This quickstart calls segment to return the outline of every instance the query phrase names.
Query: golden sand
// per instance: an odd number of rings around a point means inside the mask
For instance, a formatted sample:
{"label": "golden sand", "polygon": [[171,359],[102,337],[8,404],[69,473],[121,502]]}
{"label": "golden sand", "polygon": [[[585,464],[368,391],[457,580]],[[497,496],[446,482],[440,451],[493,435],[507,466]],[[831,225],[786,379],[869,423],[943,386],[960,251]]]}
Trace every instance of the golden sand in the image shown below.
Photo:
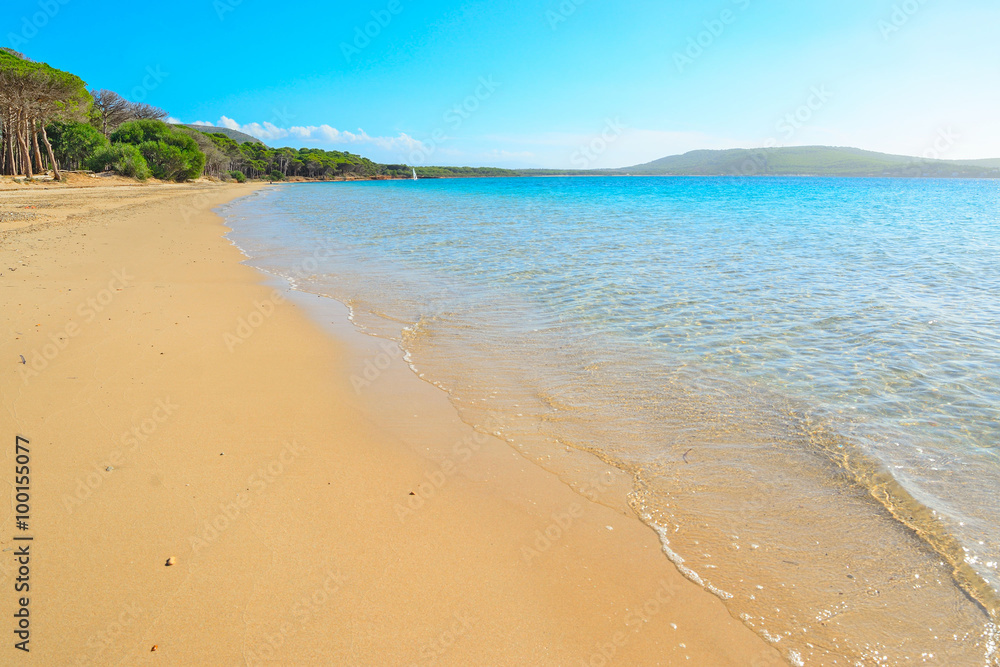
{"label": "golden sand", "polygon": [[[662,553],[656,535],[625,511],[590,501],[495,438],[475,433],[459,420],[443,393],[417,379],[388,344],[353,332],[330,302],[315,312],[329,315],[333,334],[290,300],[288,290],[245,265],[212,208],[261,186],[203,185],[76,188],[29,186],[0,190],[0,245],[2,482],[11,497],[0,513],[1,664],[28,664],[645,665],[781,665],[779,654],[727,613],[721,601],[683,578]],[[30,442],[30,513],[28,531],[15,529],[15,436]],[[14,536],[30,536],[30,593],[14,593],[17,571]],[[30,598],[30,654],[15,649],[14,615],[21,594]]]}

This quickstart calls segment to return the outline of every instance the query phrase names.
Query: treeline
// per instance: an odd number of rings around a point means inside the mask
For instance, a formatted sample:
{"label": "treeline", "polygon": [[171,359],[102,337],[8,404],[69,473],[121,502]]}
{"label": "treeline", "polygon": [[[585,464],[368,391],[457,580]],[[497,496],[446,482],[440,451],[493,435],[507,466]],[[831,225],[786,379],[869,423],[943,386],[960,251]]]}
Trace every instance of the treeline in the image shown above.
{"label": "treeline", "polygon": [[221,133],[208,134],[195,129],[163,122],[168,114],[164,110],[145,104],[132,102],[109,90],[88,90],[81,78],[34,61],[11,49],[0,48],[0,140],[2,144],[0,174],[31,177],[51,171],[56,181],[61,179],[60,167],[71,170],[109,171],[143,180],[150,177],[178,181],[194,179],[204,174],[223,179],[265,178],[275,180],[297,177],[320,179],[408,175],[409,168],[380,165],[358,155],[315,148],[271,148],[259,143],[239,143]]}
{"label": "treeline", "polygon": [[[257,142],[241,143],[223,133],[207,133],[191,127],[163,123],[168,113],[156,107],[127,100],[111,90],[89,89],[79,77],[30,59],[10,48],[0,48],[0,174],[31,178],[51,171],[56,181],[62,179],[61,169],[114,173],[142,180],[153,177],[163,180],[186,181],[205,175],[224,180],[308,178],[323,180],[342,178],[390,178],[411,177],[412,168],[404,164],[379,164],[353,153],[312,148],[272,148]],[[418,175],[425,178],[487,176],[512,176],[518,173],[507,169],[459,167],[417,167]]]}
{"label": "treeline", "polygon": [[[416,172],[419,178],[444,178],[467,177],[507,177],[518,176],[520,173],[514,170],[490,167],[443,167],[430,166],[426,167],[416,167]],[[409,172],[410,168],[402,165],[405,171]]]}
{"label": "treeline", "polygon": [[153,176],[167,180],[182,180],[199,176],[204,163],[196,142],[162,122],[167,112],[146,104],[131,102],[108,90],[87,90],[86,85],[79,77],[32,60],[11,49],[0,47],[0,174],[30,177],[52,170],[54,180],[62,180],[60,165],[69,169],[109,170],[142,179]]}
{"label": "treeline", "polygon": [[292,177],[298,177],[324,180],[353,177],[368,178],[379,176],[396,176],[408,174],[408,168],[377,164],[366,158],[346,152],[324,150],[316,148],[272,148],[260,143],[252,142],[240,143],[222,133],[206,133],[187,127],[181,128],[195,136],[206,155],[206,173],[211,176],[223,178],[229,175],[239,179],[241,175],[250,178],[266,178],[270,180],[282,180]]}

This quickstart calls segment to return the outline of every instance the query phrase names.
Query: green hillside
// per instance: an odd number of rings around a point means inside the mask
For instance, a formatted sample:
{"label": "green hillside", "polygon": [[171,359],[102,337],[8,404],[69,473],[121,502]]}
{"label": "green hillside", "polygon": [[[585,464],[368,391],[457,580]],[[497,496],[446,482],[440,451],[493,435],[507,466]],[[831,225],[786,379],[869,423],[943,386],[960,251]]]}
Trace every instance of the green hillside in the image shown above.
{"label": "green hillside", "polygon": [[614,173],[638,175],[695,175],[716,176],[731,175],[764,176],[920,177],[1000,177],[1000,160],[957,161],[933,160],[871,152],[858,149],[812,146],[762,149],[701,150],[660,159],[646,164],[615,170]]}
{"label": "green hillside", "polygon": [[1000,158],[996,159],[967,160],[956,161],[962,164],[992,168],[1000,168]]}

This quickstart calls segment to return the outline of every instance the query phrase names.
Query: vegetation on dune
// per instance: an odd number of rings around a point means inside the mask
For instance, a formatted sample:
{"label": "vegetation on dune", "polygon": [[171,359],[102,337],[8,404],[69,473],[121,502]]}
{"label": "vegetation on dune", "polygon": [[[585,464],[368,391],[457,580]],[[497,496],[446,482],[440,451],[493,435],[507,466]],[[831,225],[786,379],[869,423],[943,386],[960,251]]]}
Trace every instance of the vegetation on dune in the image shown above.
{"label": "vegetation on dune", "polygon": [[[417,177],[424,178],[477,177],[509,177],[521,175],[518,171],[514,170],[490,167],[445,167],[429,166],[427,167],[416,167]],[[405,165],[399,165],[402,176],[412,169]]]}
{"label": "vegetation on dune", "polygon": [[[183,181],[200,177],[203,173],[211,177],[242,182],[249,178],[276,181],[297,178],[324,180],[347,178],[409,178],[413,168],[404,164],[379,164],[357,154],[313,148],[272,148],[243,133],[225,128],[173,125],[162,122],[168,113],[154,106],[129,101],[113,91],[102,89],[87,90],[86,84],[76,76],[33,61],[9,49],[0,49],[0,134],[3,151],[0,162],[4,174],[32,177],[51,169],[58,180],[60,168],[108,171],[141,179],[155,177],[164,180]],[[419,176],[425,178],[519,175],[514,170],[464,167],[417,167]]]}
{"label": "vegetation on dune", "polygon": [[60,178],[59,165],[73,170],[85,167],[95,171],[110,171],[142,179],[152,176],[165,180],[183,181],[197,178],[204,173],[219,178],[284,180],[289,177],[319,178],[392,176],[401,174],[404,168],[394,171],[355,154],[311,148],[271,148],[257,141],[240,143],[221,131],[208,134],[196,129],[164,123],[167,112],[146,104],[132,102],[109,90],[88,90],[81,78],[29,59],[9,49],[0,49],[0,136],[2,143],[0,170],[3,174],[33,177],[51,169],[56,179]]}
{"label": "vegetation on dune", "polygon": [[[404,175],[404,171],[375,163],[368,159],[348,152],[328,151],[316,148],[272,148],[260,143],[245,142],[241,143],[220,132],[202,135],[213,141],[216,152],[206,163],[206,174],[218,177],[234,170],[240,171],[250,178],[269,178],[274,181],[292,177],[299,177],[317,179],[329,179],[341,177],[368,178],[378,176],[395,176]],[[409,174],[409,168],[405,166],[405,173]],[[280,175],[281,179],[275,178],[275,174]]]}
{"label": "vegetation on dune", "polygon": [[113,143],[129,144],[137,147],[154,177],[163,180],[183,181],[197,178],[202,174],[207,156],[200,150],[197,142],[185,132],[158,120],[133,120],[123,124],[109,136]]}
{"label": "vegetation on dune", "polygon": [[[99,172],[108,171],[131,177],[181,181],[195,179],[204,174],[214,178],[243,182],[249,178],[276,181],[297,178],[324,180],[347,178],[410,178],[413,168],[404,164],[381,165],[357,154],[313,148],[272,148],[243,133],[225,128],[173,125],[162,122],[168,113],[154,106],[129,101],[113,91],[102,89],[87,90],[86,84],[76,76],[33,61],[9,49],[0,49],[0,130],[3,152],[0,162],[4,174],[32,177],[51,169],[58,180],[60,166],[74,170],[84,168]],[[423,178],[477,176],[513,176],[516,172],[502,169],[459,167],[419,167],[417,172]]]}
{"label": "vegetation on dune", "polygon": [[43,173],[50,165],[56,179],[60,178],[57,161],[45,127],[54,120],[83,120],[92,103],[92,99],[81,79],[71,74],[31,60],[8,48],[0,48],[0,132],[2,136],[0,143],[0,170],[3,174],[32,176],[36,173]]}
{"label": "vegetation on dune", "polygon": [[220,177],[221,171],[225,168],[224,165],[228,164],[226,156],[222,153],[211,138],[203,133],[182,125],[171,125],[170,127],[175,131],[191,138],[197,145],[198,150],[204,155],[204,173],[210,176],[216,177]]}
{"label": "vegetation on dune", "polygon": [[141,180],[146,180],[153,174],[146,160],[138,147],[125,143],[115,143],[102,146],[89,157],[86,163],[90,169],[97,172],[112,171],[120,175],[131,177]]}
{"label": "vegetation on dune", "polygon": [[88,159],[102,149],[109,145],[109,141],[101,131],[88,123],[69,121],[56,121],[46,126],[47,133],[53,147],[56,160],[64,168],[74,170],[81,169]]}
{"label": "vegetation on dune", "polygon": [[[161,119],[167,112],[147,104],[131,102],[111,91],[103,90],[88,91],[84,82],[77,76],[32,60],[10,49],[0,48],[0,163],[0,172],[6,175],[33,177],[51,170],[56,181],[61,179],[60,167],[75,169],[85,166],[98,170],[108,169],[137,178],[146,178],[170,160],[172,149],[160,150],[160,146],[148,146],[151,155],[144,157],[140,149],[133,150],[115,145],[136,143],[114,135],[121,126],[139,119]],[[183,172],[188,177],[195,177],[201,173],[200,167]],[[158,120],[146,120],[167,127]]]}

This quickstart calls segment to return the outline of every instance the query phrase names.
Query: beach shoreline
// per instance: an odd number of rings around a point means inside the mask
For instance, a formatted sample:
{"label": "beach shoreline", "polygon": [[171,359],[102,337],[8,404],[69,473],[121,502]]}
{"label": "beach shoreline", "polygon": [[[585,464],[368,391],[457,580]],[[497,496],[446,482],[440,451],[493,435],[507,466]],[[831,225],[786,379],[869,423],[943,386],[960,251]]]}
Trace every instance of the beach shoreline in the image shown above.
{"label": "beach shoreline", "polygon": [[[23,212],[0,222],[6,370],[0,383],[5,428],[4,469],[14,470],[16,435],[29,440],[31,453],[31,591],[30,654],[5,645],[1,651],[28,664],[143,664],[158,660],[178,664],[655,664],[780,665],[780,654],[730,615],[720,600],[684,578],[662,553],[657,535],[626,510],[590,501],[492,436],[476,433],[460,420],[442,392],[416,378],[391,344],[353,331],[339,303],[296,292],[247,266],[213,209],[266,185],[196,185],[72,188],[35,186],[0,191],[0,212]],[[0,549],[13,549],[14,505],[6,510]],[[12,618],[18,601],[12,591],[0,598],[0,612]],[[8,565],[0,570],[7,591],[16,570]]]}

